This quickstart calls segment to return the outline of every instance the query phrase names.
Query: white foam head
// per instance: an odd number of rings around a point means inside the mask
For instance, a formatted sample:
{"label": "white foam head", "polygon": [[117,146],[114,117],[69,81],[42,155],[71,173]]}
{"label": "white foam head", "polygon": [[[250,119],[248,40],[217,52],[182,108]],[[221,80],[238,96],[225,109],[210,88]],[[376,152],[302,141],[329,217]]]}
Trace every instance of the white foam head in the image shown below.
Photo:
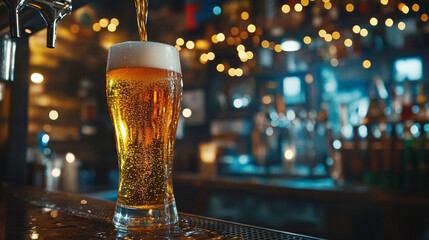
{"label": "white foam head", "polygon": [[120,68],[141,67],[164,69],[174,71],[181,74],[180,60],[178,51],[175,47],[162,43],[143,41],[130,41],[113,45],[109,49],[107,67],[107,71]]}

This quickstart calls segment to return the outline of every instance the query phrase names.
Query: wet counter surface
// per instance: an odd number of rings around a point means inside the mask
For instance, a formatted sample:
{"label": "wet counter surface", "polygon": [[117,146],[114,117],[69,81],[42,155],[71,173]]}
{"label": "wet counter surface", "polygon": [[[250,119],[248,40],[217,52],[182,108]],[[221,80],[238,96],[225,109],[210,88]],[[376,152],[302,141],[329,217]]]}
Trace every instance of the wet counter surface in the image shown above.
{"label": "wet counter surface", "polygon": [[181,213],[179,214],[180,222],[177,226],[170,228],[156,231],[124,232],[116,230],[111,221],[115,206],[114,202],[93,199],[83,196],[59,192],[51,192],[36,188],[12,186],[2,183],[0,187],[0,240],[37,239],[43,240],[56,239],[181,239],[287,239],[301,240],[316,239],[312,237],[266,229]]}

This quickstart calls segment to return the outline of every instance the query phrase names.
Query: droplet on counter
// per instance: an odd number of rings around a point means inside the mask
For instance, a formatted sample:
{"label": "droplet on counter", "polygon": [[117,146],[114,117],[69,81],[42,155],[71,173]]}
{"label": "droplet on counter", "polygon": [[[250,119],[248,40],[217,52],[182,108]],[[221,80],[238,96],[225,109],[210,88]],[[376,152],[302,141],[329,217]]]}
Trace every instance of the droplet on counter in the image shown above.
{"label": "droplet on counter", "polygon": [[50,212],[50,216],[53,218],[59,217],[58,216],[58,211],[56,210],[54,210]]}
{"label": "droplet on counter", "polygon": [[42,209],[42,212],[49,212],[53,209],[49,208],[46,208],[46,207]]}
{"label": "droplet on counter", "polygon": [[93,212],[91,210],[87,210],[88,214],[89,213]]}
{"label": "droplet on counter", "polygon": [[31,239],[38,239],[39,235],[38,233],[31,233],[30,236]]}

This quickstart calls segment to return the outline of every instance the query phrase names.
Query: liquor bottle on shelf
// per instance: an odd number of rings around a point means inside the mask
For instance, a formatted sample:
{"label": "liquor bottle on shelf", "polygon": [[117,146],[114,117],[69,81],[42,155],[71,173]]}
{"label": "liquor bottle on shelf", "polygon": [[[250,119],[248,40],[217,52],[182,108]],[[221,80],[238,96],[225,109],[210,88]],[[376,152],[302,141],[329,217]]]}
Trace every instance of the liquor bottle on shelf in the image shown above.
{"label": "liquor bottle on shelf", "polygon": [[[389,146],[390,150],[391,162],[391,166],[389,172],[389,180],[391,187],[397,189],[400,187],[401,177],[401,155],[399,151],[398,144],[398,137],[396,128],[397,124],[397,122],[390,122],[391,126],[390,142]],[[394,109],[393,111],[392,109],[392,115],[393,113]]]}
{"label": "liquor bottle on shelf", "polygon": [[[344,177],[344,182],[358,183],[359,175],[359,165],[355,164],[357,163],[361,164],[361,160],[358,156],[360,155],[354,151],[356,146],[359,146],[359,141],[356,135],[358,133],[353,134],[353,138],[358,141],[356,142],[351,139],[347,129],[351,126],[348,121],[347,104],[343,103],[340,106],[340,124],[341,128],[340,141],[342,142],[341,151],[340,150],[341,156],[342,170]],[[347,142],[349,139],[351,142]]]}
{"label": "liquor bottle on shelf", "polygon": [[344,178],[344,170],[341,161],[341,155],[333,148],[334,134],[333,128],[328,116],[329,112],[328,110],[330,106],[325,102],[321,102],[321,108],[317,115],[315,128],[317,133],[317,137],[323,140],[323,151],[319,151],[318,155],[319,154],[323,154],[325,157],[324,161],[329,158],[332,163],[330,164],[326,163],[329,167],[326,168],[330,171],[331,178],[337,183],[343,183],[345,179]]}
{"label": "liquor bottle on shelf", "polygon": [[315,129],[316,121],[316,115],[315,111],[308,111],[304,120],[303,121],[303,138],[306,160],[307,165],[308,165],[310,177],[316,175],[316,169],[318,165],[318,164],[322,162],[320,158],[316,157],[316,154],[317,148],[315,143],[316,139],[316,133]]}
{"label": "liquor bottle on shelf", "polygon": [[429,154],[426,148],[427,138],[425,130],[425,125],[429,123],[427,105],[427,98],[423,84],[418,84],[418,94],[416,98],[416,102],[418,107],[418,111],[415,115],[415,120],[418,124],[418,130],[420,133],[417,140],[418,144],[416,155],[418,167],[418,189],[421,190],[427,189],[429,186]]}
{"label": "liquor bottle on shelf", "polygon": [[373,85],[369,90],[369,100],[370,100],[367,113],[365,117],[363,118],[362,123],[362,124],[367,125],[375,123],[379,120],[380,111],[378,103],[378,100],[376,90]]}
{"label": "liquor bottle on shelf", "polygon": [[253,153],[256,165],[261,166],[264,170],[264,172],[267,176],[271,174],[271,171],[273,167],[278,160],[277,153],[276,149],[278,136],[277,129],[273,127],[270,118],[270,116],[273,111],[269,108],[261,108],[259,112],[255,115],[254,120],[254,127],[251,134],[252,144]]}
{"label": "liquor bottle on shelf", "polygon": [[414,156],[415,151],[414,150],[415,140],[411,132],[411,128],[413,124],[413,119],[414,115],[412,111],[412,97],[411,84],[408,80],[404,84],[404,92],[402,108],[401,117],[401,121],[404,125],[404,137],[403,135],[404,142],[404,146],[402,164],[402,186],[403,190],[413,190],[416,186],[416,181],[417,161]]}
{"label": "liquor bottle on shelf", "polygon": [[266,134],[264,133],[265,127],[264,129],[266,115],[264,112],[260,111],[254,117],[253,129],[251,134],[252,144],[252,151],[256,165],[260,166],[264,166],[265,164],[266,157],[267,153]]}
{"label": "liquor bottle on shelf", "polygon": [[403,122],[413,120],[412,101],[412,97],[411,84],[409,81],[405,81],[407,82],[404,82],[404,92],[402,105],[401,120]]}
{"label": "liquor bottle on shelf", "polygon": [[377,145],[377,155],[380,160],[379,162],[380,166],[379,173],[379,182],[381,186],[386,187],[390,187],[390,175],[392,164],[392,160],[390,148],[390,136],[389,119],[386,113],[386,105],[385,101],[389,96],[385,86],[385,84],[381,77],[375,77],[374,80],[375,86],[377,90],[377,104],[378,110],[377,123],[374,127],[377,133],[378,140],[376,141]]}
{"label": "liquor bottle on shelf", "polygon": [[[281,159],[281,164],[283,168],[283,173],[287,175],[291,175],[295,174],[296,150],[296,142],[292,139],[292,135],[297,133],[293,130],[295,127],[294,122],[287,119],[287,107],[284,100],[283,95],[279,94],[276,97],[276,111],[278,118],[277,137],[278,135],[277,144],[277,154],[278,159]],[[291,108],[289,111],[293,111]]]}
{"label": "liquor bottle on shelf", "polygon": [[429,152],[426,148],[427,143],[427,139],[423,124],[421,124],[420,130],[420,134],[418,138],[418,147],[417,151],[416,156],[418,167],[418,189],[420,190],[424,190],[428,188],[429,186]]}
{"label": "liquor bottle on shelf", "polygon": [[415,168],[415,163],[414,165],[415,158],[413,157],[414,149],[414,145],[415,141],[413,137],[411,132],[412,122],[410,121],[406,121],[404,125],[405,128],[404,133],[404,147],[402,163],[402,186],[403,190],[412,190],[415,186],[415,174],[414,176]]}
{"label": "liquor bottle on shelf", "polygon": [[391,131],[390,132],[390,141],[389,145],[391,160],[391,167],[389,171],[389,185],[395,189],[399,189],[401,184],[400,183],[402,178],[401,175],[402,161],[401,151],[399,150],[400,136],[398,136],[397,127],[403,123],[401,123],[402,101],[402,96],[396,94],[394,86],[391,88],[390,95],[390,104],[391,112],[388,116],[388,123],[390,126]]}
{"label": "liquor bottle on shelf", "polygon": [[426,124],[429,120],[428,112],[427,107],[427,98],[425,90],[423,84],[419,84],[418,87],[418,94],[416,98],[417,108],[418,106],[418,111],[415,115],[415,119],[417,122],[421,122],[422,124]]}
{"label": "liquor bottle on shelf", "polygon": [[380,175],[382,163],[380,156],[381,146],[380,141],[376,140],[381,137],[380,125],[386,123],[385,107],[384,102],[380,98],[376,90],[375,84],[370,87],[369,94],[370,101],[367,114],[362,122],[365,126],[366,124],[368,134],[367,139],[367,162],[364,166],[364,170],[365,168],[363,179],[364,183],[373,184],[378,184],[380,179]]}
{"label": "liquor bottle on shelf", "polygon": [[359,134],[359,126],[353,126],[353,140],[352,138],[353,146],[351,164],[351,178],[352,182],[358,183],[362,183],[362,179],[364,168],[363,162],[363,158],[361,146],[361,138]]}

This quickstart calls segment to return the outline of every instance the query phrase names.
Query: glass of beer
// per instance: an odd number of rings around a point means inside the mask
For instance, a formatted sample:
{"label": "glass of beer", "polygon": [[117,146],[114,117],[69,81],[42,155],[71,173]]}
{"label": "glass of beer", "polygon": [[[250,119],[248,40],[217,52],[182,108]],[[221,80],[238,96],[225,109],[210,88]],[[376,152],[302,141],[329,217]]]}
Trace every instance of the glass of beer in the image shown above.
{"label": "glass of beer", "polygon": [[118,229],[158,228],[178,223],[178,218],[173,191],[172,178],[173,151],[177,124],[180,112],[182,95],[182,78],[178,50],[172,46],[155,42],[140,41],[119,43],[110,47],[108,55],[106,87],[108,105],[112,122],[114,127],[118,157],[119,171],[119,185],[116,209],[113,221]]}

